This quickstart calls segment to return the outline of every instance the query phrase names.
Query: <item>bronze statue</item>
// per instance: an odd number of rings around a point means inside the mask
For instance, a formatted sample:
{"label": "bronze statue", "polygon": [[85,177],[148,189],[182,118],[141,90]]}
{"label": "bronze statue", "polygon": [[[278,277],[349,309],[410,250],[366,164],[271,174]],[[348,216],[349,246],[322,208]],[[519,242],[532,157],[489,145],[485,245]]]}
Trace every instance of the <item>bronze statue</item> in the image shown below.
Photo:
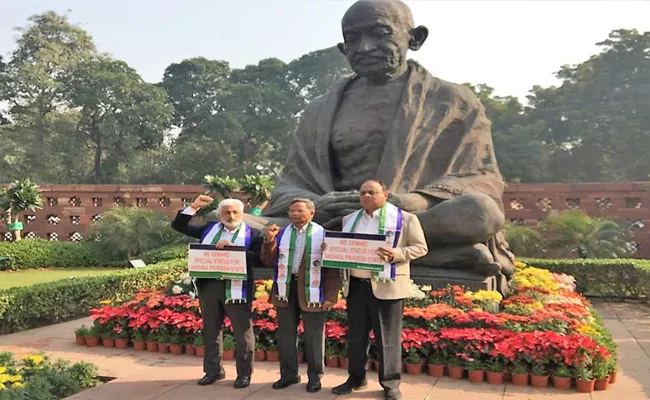
{"label": "bronze statue", "polygon": [[419,64],[406,58],[408,49],[418,50],[427,39],[428,31],[424,26],[415,26],[409,7],[399,0],[360,0],[353,4],[342,19],[344,42],[338,45],[356,74],[345,78],[327,93],[315,99],[307,106],[292,143],[285,166],[273,192],[270,204],[261,217],[246,216],[252,226],[270,223],[287,224],[286,211],[291,200],[297,197],[314,199],[317,211],[315,220],[331,229],[340,229],[342,216],[359,208],[359,194],[355,189],[368,179],[378,179],[387,185],[391,194],[389,201],[418,216],[424,228],[430,252],[414,264],[413,276],[420,281],[439,285],[448,282],[506,290],[505,279],[514,269],[513,258],[501,233],[504,223],[502,197],[504,184],[495,157],[489,121],[481,104],[469,88],[435,78]]}

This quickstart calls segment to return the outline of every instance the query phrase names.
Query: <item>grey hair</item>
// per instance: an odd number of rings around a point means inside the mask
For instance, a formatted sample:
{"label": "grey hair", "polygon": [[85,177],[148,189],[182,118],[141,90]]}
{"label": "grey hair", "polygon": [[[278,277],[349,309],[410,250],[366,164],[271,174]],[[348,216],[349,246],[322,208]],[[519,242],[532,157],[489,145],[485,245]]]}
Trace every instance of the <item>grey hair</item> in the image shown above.
{"label": "grey hair", "polygon": [[305,204],[309,211],[315,212],[315,206],[314,202],[310,199],[304,198],[294,198],[289,205],[290,206],[295,203],[296,203],[300,202]]}
{"label": "grey hair", "polygon": [[244,208],[245,208],[244,204],[241,200],[232,198],[228,198],[223,200],[218,204],[217,209],[217,213],[220,215],[223,206],[238,206],[238,207],[242,213],[244,212]]}

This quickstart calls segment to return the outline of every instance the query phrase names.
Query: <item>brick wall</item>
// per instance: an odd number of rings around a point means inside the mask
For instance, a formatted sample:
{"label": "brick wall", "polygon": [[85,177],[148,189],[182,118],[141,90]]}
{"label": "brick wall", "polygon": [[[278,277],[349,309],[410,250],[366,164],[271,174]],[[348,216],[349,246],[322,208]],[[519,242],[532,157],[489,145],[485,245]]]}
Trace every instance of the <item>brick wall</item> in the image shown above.
{"label": "brick wall", "polygon": [[[203,191],[202,186],[184,185],[41,185],[44,201],[43,209],[23,217],[24,228],[22,237],[36,237],[53,240],[82,240],[92,222],[101,218],[101,213],[116,204],[133,205],[157,210],[171,217],[198,193]],[[508,184],[504,196],[504,204],[507,218],[527,225],[534,225],[550,215],[554,215],[566,209],[579,208],[591,216],[605,216],[616,217],[637,224],[635,240],[639,247],[636,256],[650,258],[650,182],[630,182],[626,183],[537,184]],[[0,224],[0,240],[11,240],[3,220]]]}

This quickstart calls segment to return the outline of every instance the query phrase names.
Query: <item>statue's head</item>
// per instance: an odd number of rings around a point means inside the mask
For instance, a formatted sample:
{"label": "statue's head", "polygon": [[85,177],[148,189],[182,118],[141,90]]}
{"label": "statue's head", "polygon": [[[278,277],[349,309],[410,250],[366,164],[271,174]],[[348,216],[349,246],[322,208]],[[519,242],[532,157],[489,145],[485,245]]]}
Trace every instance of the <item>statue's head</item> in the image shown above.
{"label": "statue's head", "polygon": [[428,35],[428,29],[423,26],[415,27],[410,9],[406,4],[399,0],[359,0],[350,7],[342,19],[342,26],[344,43],[339,43],[338,47],[347,58],[352,69],[359,75],[378,82],[385,81],[401,74],[407,69],[407,51],[410,49],[415,51],[421,47]]}

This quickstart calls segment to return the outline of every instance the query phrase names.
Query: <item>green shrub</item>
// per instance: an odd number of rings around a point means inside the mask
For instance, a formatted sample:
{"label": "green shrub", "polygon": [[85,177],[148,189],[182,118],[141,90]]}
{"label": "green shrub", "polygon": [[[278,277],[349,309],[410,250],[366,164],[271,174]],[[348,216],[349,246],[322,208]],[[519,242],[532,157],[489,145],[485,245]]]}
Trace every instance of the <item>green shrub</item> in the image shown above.
{"label": "green shrub", "polygon": [[99,301],[118,297],[123,298],[128,298],[134,295],[139,289],[161,287],[166,285],[165,273],[177,274],[186,270],[187,264],[185,260],[179,259],[165,262],[138,269],[131,269],[115,272],[108,275],[64,279],[52,282],[23,287],[12,288],[0,291],[0,334],[4,334],[62,322],[86,316],[91,308],[98,306]]}
{"label": "green shrub", "polygon": [[40,239],[27,239],[19,242],[0,242],[0,259],[8,257],[8,260],[0,261],[0,270],[21,270],[47,267],[56,268],[79,267],[114,266],[122,266],[126,263],[116,258],[107,258],[103,253],[99,244],[94,242],[84,242],[80,243],[51,241]]}
{"label": "green shrub", "polygon": [[521,259],[526,263],[533,266],[546,269],[558,273],[563,273],[574,276],[576,280],[577,291],[585,295],[621,299],[642,299],[647,300],[650,293],[650,260],[622,259]]}
{"label": "green shrub", "polygon": [[140,258],[147,264],[151,264],[158,263],[164,261],[175,260],[180,259],[187,260],[188,252],[188,244],[172,244],[152,250],[142,254]]}

